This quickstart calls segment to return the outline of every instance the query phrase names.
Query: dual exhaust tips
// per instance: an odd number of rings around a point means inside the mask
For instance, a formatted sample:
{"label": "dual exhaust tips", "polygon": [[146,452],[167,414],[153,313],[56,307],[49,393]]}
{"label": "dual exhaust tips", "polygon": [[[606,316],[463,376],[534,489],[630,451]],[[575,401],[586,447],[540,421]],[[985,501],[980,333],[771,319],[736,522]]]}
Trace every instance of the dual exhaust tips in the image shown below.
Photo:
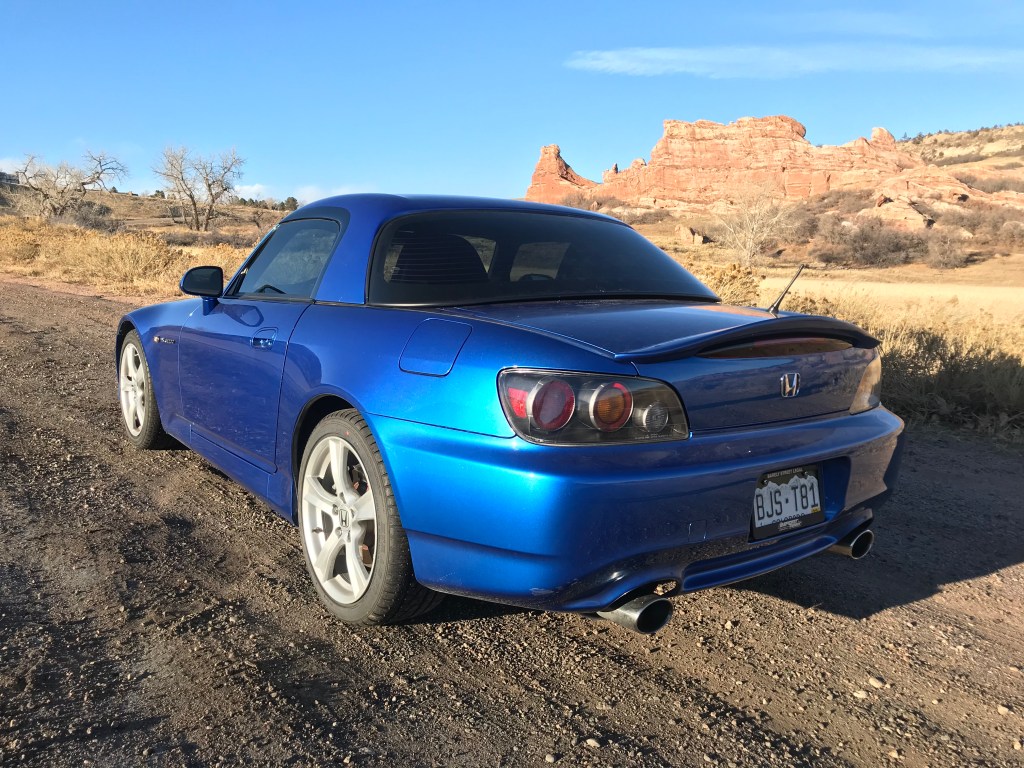
{"label": "dual exhaust tips", "polygon": [[[656,594],[646,594],[632,599],[614,609],[597,612],[597,616],[610,621],[632,631],[647,635],[653,634],[662,629],[672,616],[673,608],[669,600]],[[830,547],[828,551],[858,560],[867,555],[873,546],[874,534],[870,527],[866,526],[852,532]]]}

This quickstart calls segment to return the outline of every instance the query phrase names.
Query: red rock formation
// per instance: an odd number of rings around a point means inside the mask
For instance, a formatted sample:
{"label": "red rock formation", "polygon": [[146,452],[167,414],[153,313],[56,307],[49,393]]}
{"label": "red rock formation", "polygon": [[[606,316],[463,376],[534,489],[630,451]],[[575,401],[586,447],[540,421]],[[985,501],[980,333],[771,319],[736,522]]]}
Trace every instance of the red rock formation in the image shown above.
{"label": "red rock formation", "polygon": [[694,209],[729,201],[756,186],[776,187],[787,199],[802,199],[834,189],[870,188],[908,168],[920,166],[922,162],[899,150],[891,133],[881,128],[874,129],[870,140],[862,138],[841,146],[814,146],[805,139],[805,127],[788,116],[744,118],[727,125],[706,121],[690,123],[670,120],[664,123],[664,134],[652,150],[650,161],[636,160],[624,171],[615,166],[603,174],[603,184],[580,177],[564,161],[557,146],[544,147],[525,198],[529,200],[558,203],[571,193],[580,193],[587,197],[612,196],[634,205]]}
{"label": "red rock formation", "polygon": [[561,157],[559,146],[554,144],[543,147],[532,177],[527,199],[560,202],[573,193],[596,187],[597,183],[576,174]]}

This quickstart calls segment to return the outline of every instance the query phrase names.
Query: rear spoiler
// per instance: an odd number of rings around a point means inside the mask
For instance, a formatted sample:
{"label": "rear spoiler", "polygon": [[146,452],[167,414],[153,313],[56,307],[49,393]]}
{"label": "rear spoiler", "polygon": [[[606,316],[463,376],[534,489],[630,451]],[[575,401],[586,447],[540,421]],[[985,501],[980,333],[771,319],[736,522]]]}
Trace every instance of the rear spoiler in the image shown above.
{"label": "rear spoiler", "polygon": [[828,317],[794,314],[767,319],[760,322],[683,338],[613,355],[613,359],[624,362],[651,363],[693,357],[708,351],[740,342],[801,336],[812,336],[847,341],[855,347],[869,349],[877,347],[881,343],[854,324]]}

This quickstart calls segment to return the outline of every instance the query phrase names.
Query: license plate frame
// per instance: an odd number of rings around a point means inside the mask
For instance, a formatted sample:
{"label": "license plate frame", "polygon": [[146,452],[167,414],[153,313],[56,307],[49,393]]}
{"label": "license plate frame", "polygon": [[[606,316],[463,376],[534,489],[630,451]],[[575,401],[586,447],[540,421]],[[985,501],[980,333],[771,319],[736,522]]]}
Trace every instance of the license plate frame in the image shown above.
{"label": "license plate frame", "polygon": [[801,529],[824,521],[823,488],[820,465],[812,464],[765,473],[759,478],[754,495],[751,522],[751,539],[759,540]]}

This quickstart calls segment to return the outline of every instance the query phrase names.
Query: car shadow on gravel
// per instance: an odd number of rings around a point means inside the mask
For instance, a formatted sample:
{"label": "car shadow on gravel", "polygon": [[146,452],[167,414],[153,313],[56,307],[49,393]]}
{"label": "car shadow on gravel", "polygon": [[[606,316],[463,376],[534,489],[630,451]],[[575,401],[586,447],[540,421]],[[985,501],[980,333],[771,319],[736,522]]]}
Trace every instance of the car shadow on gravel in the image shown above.
{"label": "car shadow on gravel", "polygon": [[744,583],[737,588],[758,592],[800,605],[860,619],[891,608],[927,599],[942,591],[945,585],[989,576],[1001,570],[1024,562],[1024,548],[1020,538],[1024,523],[1024,476],[1020,471],[1020,450],[998,448],[977,437],[926,431],[911,433],[897,490],[889,502],[877,510],[874,524],[875,546],[867,556],[859,561],[826,553]]}
{"label": "car shadow on gravel", "polygon": [[[461,623],[474,620],[484,620],[525,613],[530,613],[530,609],[477,600],[451,595],[447,595],[442,603],[437,608],[422,616],[417,617],[401,623],[408,626],[427,625],[425,626],[453,623]],[[531,611],[540,615],[540,611]]]}

